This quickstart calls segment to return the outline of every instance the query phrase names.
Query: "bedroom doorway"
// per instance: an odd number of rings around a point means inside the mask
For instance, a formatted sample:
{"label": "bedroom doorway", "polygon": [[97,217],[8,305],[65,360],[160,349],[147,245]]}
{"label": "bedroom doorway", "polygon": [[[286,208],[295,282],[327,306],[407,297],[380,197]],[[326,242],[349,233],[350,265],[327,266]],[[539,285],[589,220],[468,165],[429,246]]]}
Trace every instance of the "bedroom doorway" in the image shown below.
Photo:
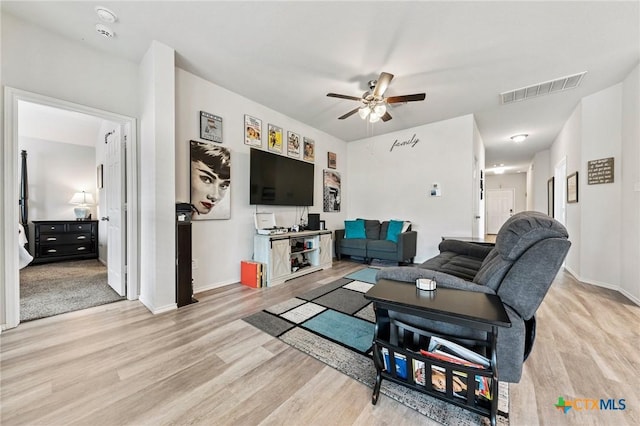
{"label": "bedroom doorway", "polygon": [[[137,230],[137,191],[136,150],[135,119],[68,102],[10,88],[5,89],[5,129],[6,143],[4,149],[5,180],[4,193],[4,203],[8,206],[17,194],[11,189],[19,187],[20,175],[16,162],[9,160],[18,156],[18,137],[20,122],[20,104],[29,103],[43,107],[50,107],[72,113],[84,114],[103,121],[105,127],[101,129],[104,155],[103,168],[103,189],[98,189],[96,185],[97,175],[96,165],[101,158],[97,155],[91,166],[95,194],[104,201],[108,199],[120,203],[120,207],[110,209],[100,201],[101,209],[93,208],[94,219],[106,219],[99,222],[102,228],[97,235],[115,239],[115,243],[109,242],[106,247],[110,255],[114,256],[113,261],[116,270],[109,273],[117,278],[113,288],[120,294],[126,293],[127,299],[133,300],[138,298],[137,271],[137,254],[137,241],[135,237]],[[4,231],[4,275],[4,296],[5,328],[15,327],[20,321],[20,288],[17,255],[15,248],[18,243],[12,231],[19,219],[17,213],[5,208],[3,217]],[[115,182],[110,182],[109,186],[117,185],[120,189],[115,197],[107,193],[97,194],[106,187],[108,180],[116,178],[114,172],[119,174]],[[109,141],[118,148],[107,154]],[[116,225],[109,229],[108,223],[111,222],[111,214],[115,214],[113,221]],[[116,240],[119,234],[121,243]],[[115,251],[109,249],[112,244]]]}

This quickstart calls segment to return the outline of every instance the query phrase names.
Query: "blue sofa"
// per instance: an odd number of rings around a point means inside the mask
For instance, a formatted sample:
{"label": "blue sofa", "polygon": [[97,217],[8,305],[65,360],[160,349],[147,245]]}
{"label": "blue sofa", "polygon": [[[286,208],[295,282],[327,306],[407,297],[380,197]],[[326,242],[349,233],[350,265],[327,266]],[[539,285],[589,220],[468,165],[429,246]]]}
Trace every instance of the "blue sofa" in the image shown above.
{"label": "blue sofa", "polygon": [[390,221],[366,220],[364,218],[365,238],[345,238],[345,229],[339,229],[335,231],[335,253],[339,261],[344,256],[353,256],[363,258],[367,263],[374,259],[398,262],[399,265],[408,264],[412,264],[416,254],[417,238],[417,233],[411,230],[410,223],[405,232],[402,232],[397,235],[397,242],[387,239]]}

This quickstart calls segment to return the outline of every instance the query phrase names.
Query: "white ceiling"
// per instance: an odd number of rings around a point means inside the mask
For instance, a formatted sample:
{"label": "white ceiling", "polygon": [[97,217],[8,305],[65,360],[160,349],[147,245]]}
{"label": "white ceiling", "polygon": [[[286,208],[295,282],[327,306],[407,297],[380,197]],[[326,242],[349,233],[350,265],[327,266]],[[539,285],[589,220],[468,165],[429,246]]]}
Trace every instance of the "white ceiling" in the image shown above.
{"label": "white ceiling", "polygon": [[[522,171],[536,152],[548,148],[581,98],[622,81],[640,60],[640,1],[610,1],[526,2],[522,1],[420,2],[306,2],[212,2],[141,2],[22,2],[2,1],[2,10],[92,47],[139,63],[154,38],[175,49],[177,66],[346,141],[350,141],[473,113],[487,149],[486,167],[498,162]],[[358,106],[358,102],[325,97],[329,91],[359,97],[382,70],[396,75],[385,96],[427,92],[426,100],[391,107],[392,121],[368,124],[355,115],[343,121],[336,118]],[[500,105],[499,93],[581,72],[588,71],[579,88],[504,106]],[[109,7],[120,19],[110,26],[117,34],[113,40],[96,35],[94,25],[99,22],[93,8],[98,5]],[[531,136],[516,147],[508,138],[523,132]]]}
{"label": "white ceiling", "polygon": [[18,105],[18,133],[19,137],[25,137],[48,141],[95,147],[100,137],[100,132],[103,120],[97,117],[80,113],[22,101]]}

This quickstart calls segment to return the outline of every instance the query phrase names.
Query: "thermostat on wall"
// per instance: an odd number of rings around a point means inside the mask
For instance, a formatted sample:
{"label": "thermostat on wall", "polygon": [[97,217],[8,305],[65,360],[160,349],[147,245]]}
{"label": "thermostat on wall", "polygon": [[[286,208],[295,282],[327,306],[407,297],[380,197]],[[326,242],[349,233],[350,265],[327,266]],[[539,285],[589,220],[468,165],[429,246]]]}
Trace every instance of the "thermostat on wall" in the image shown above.
{"label": "thermostat on wall", "polygon": [[431,188],[430,191],[430,195],[433,197],[437,197],[441,196],[441,191],[439,183],[433,183]]}

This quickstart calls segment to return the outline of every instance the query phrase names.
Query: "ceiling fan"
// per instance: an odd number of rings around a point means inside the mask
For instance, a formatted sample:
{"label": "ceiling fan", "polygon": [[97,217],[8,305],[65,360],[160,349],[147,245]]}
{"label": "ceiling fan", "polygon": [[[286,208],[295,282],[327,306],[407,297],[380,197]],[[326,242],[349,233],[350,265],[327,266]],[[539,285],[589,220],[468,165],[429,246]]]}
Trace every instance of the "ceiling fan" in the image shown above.
{"label": "ceiling fan", "polygon": [[354,109],[339,117],[338,119],[343,120],[358,112],[361,118],[366,120],[368,117],[370,122],[376,122],[381,119],[385,122],[393,119],[386,108],[387,104],[403,103],[417,101],[422,101],[426,98],[426,93],[398,96],[393,96],[385,98],[383,95],[394,76],[390,73],[382,72],[377,80],[372,80],[368,82],[370,90],[364,93],[361,98],[352,96],[333,93],[328,93],[327,96],[330,97],[360,101],[365,104]]}

